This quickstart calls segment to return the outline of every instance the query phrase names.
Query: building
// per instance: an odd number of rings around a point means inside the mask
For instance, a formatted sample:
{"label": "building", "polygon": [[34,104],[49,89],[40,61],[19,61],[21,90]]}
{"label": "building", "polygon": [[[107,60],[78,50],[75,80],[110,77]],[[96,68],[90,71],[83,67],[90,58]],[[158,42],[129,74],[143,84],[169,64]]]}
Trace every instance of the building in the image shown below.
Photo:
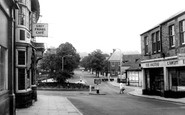
{"label": "building", "polygon": [[122,64],[122,72],[125,74],[127,82],[127,85],[136,86],[137,86],[141,87],[142,85],[142,73],[140,65],[141,57],[141,55],[139,54],[131,54],[127,55],[123,55]]}
{"label": "building", "polygon": [[15,10],[15,46],[14,44],[15,52],[15,87],[16,107],[18,108],[27,107],[31,105],[32,105],[33,100],[37,101],[36,84],[36,72],[38,60],[40,60],[44,51],[44,47],[43,43],[36,43],[35,41],[35,37],[32,36],[32,25],[36,23],[37,23],[38,20],[40,15],[40,5],[38,0],[18,0],[19,8],[20,9]]}
{"label": "building", "polygon": [[15,103],[14,84],[14,50],[13,52],[14,38],[15,33],[14,28],[14,18],[15,20],[14,14],[15,9],[18,9],[19,7],[17,3],[13,0],[0,0],[0,115],[14,115],[15,113]]}
{"label": "building", "polygon": [[154,95],[158,95],[166,97],[184,97],[185,95],[185,11],[182,11],[172,16],[151,29],[141,34],[141,50],[143,57],[143,61],[141,61],[141,65],[143,74],[143,94]]}
{"label": "building", "polygon": [[122,53],[115,50],[113,50],[113,52],[110,56],[108,60],[109,64],[109,69],[108,70],[110,74],[111,77],[116,77],[116,76],[120,75],[121,70],[120,67],[121,60],[122,56]]}

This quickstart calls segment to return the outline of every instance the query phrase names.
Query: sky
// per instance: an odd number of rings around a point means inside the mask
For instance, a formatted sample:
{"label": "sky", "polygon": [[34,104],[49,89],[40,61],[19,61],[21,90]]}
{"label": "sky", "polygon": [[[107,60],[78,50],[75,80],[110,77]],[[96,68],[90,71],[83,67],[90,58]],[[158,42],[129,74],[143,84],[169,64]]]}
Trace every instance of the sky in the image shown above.
{"label": "sky", "polygon": [[115,49],[121,50],[121,52],[141,52],[140,34],[141,34],[150,29],[175,14],[185,9],[185,0],[51,0],[39,0],[40,4],[40,17],[38,23],[48,23],[48,37],[37,38],[37,42],[42,42],[46,44],[46,48],[53,47],[57,47],[61,44],[67,42],[71,43],[75,47],[78,52],[85,52],[90,53],[98,49],[105,53],[111,53]]}

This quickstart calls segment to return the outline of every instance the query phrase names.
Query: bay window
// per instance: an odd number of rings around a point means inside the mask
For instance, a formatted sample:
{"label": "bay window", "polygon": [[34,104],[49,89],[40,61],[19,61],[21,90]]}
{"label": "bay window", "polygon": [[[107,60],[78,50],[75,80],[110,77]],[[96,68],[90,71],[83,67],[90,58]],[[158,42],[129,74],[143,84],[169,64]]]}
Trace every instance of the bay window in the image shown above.
{"label": "bay window", "polygon": [[17,84],[17,86],[18,88],[16,89],[21,90],[25,90],[29,88],[30,88],[31,84],[31,79],[30,72],[31,72],[29,68],[27,68],[27,60],[26,62],[27,58],[27,53],[26,48],[22,47],[20,48],[18,48],[16,52],[17,52],[16,55],[17,55],[16,57],[17,59],[16,64],[17,68],[16,69],[18,86]]}

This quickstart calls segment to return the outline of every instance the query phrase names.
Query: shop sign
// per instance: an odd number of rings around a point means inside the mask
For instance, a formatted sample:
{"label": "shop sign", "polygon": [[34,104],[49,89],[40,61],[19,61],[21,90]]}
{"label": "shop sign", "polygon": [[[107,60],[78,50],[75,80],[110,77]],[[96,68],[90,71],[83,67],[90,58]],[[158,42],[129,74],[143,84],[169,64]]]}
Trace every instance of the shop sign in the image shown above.
{"label": "shop sign", "polygon": [[178,58],[179,60],[184,59],[185,59],[185,53],[180,53],[182,54],[178,54]]}
{"label": "shop sign", "polygon": [[149,68],[158,67],[162,67],[162,63],[160,62],[154,62],[150,63],[145,63],[140,65],[144,68]]}
{"label": "shop sign", "polygon": [[181,60],[178,60],[166,61],[166,65],[167,67],[180,66],[184,66],[185,64],[185,59]]}
{"label": "shop sign", "polygon": [[46,23],[35,23],[34,25],[33,23],[32,30],[32,36],[35,37],[48,37],[48,24]]}
{"label": "shop sign", "polygon": [[178,60],[174,60],[172,61],[167,61],[166,64],[167,66],[171,66],[178,65]]}

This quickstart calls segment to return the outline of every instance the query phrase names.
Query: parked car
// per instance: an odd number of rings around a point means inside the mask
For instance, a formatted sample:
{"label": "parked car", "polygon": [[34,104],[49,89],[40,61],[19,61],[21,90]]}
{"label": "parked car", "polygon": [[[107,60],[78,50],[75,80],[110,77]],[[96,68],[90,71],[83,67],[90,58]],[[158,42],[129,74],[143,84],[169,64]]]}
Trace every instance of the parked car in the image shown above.
{"label": "parked car", "polygon": [[80,80],[74,83],[78,84],[86,84],[86,82],[84,80],[80,79]]}

